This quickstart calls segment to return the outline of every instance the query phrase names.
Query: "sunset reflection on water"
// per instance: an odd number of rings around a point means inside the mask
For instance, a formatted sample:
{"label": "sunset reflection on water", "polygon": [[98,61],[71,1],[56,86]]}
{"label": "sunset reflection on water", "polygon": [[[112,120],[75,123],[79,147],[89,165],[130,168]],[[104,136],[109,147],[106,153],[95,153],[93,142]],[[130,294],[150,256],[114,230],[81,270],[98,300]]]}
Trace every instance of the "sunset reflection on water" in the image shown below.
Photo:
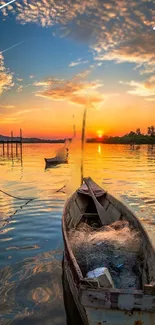
{"label": "sunset reflection on water", "polygon": [[[29,323],[34,325],[43,324],[51,324],[64,325],[66,321],[63,299],[62,280],[62,261],[63,243],[61,231],[61,216],[65,200],[80,183],[80,146],[75,144],[69,148],[69,163],[65,165],[60,165],[54,168],[45,169],[44,157],[54,156],[58,145],[45,144],[37,145],[23,145],[23,165],[21,166],[20,161],[15,161],[12,168],[12,161],[6,157],[0,156],[1,183],[0,189],[18,197],[35,198],[30,203],[23,207],[24,202],[8,197],[0,192],[0,274],[1,280],[0,303],[1,324],[23,325]],[[154,193],[155,171],[155,149],[149,146],[136,146],[132,149],[130,146],[120,145],[86,144],[84,158],[84,176],[90,176],[103,187],[120,199],[132,209],[142,221],[154,243],[155,241],[155,204]],[[60,190],[64,186],[66,194]]]}

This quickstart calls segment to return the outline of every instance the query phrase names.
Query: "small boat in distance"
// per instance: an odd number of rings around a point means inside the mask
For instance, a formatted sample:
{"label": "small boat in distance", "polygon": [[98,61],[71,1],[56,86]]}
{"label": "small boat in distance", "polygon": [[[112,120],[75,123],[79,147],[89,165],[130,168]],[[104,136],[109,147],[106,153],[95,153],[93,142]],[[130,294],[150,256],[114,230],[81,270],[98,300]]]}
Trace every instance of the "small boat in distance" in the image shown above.
{"label": "small boat in distance", "polygon": [[46,168],[48,168],[48,167],[57,165],[62,164],[67,164],[68,162],[68,153],[69,149],[67,148],[66,147],[67,154],[66,152],[66,156],[62,157],[64,156],[57,156],[50,158],[44,158],[45,160]]}
{"label": "small boat in distance", "polygon": [[[109,325],[155,325],[155,251],[147,234],[141,223],[132,211],[117,199],[99,186],[90,178],[85,178],[81,187],[74,192],[72,196],[68,199],[64,208],[62,219],[62,230],[64,242],[64,248],[63,271],[75,304],[83,324],[86,325],[104,324]],[[107,271],[95,276],[95,272],[99,267]],[[130,235],[127,242],[126,234]],[[89,237],[89,243],[85,242]],[[114,239],[112,233],[116,235]],[[79,245],[81,239],[81,247]]]}
{"label": "small boat in distance", "polygon": [[67,158],[65,159],[59,159],[59,158],[55,156],[56,157],[50,158],[45,158],[45,161],[46,165],[52,165],[63,164],[68,163],[68,159]]}

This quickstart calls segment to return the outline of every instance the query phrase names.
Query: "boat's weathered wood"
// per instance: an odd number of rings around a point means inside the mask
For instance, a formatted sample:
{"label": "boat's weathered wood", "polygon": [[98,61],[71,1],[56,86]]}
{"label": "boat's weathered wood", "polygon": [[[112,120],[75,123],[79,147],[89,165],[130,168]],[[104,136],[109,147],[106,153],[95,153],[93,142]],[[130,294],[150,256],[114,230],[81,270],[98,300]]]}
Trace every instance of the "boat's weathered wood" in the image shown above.
{"label": "boat's weathered wood", "polygon": [[45,158],[45,160],[46,166],[55,165],[61,164],[65,164],[68,163],[68,159],[67,158],[61,159],[57,157],[52,157],[54,158]]}
{"label": "boat's weathered wood", "polygon": [[104,325],[102,324],[109,325],[154,325],[155,323],[155,315],[154,313],[150,313],[143,311],[124,311],[116,309],[102,309],[86,308],[86,313],[89,324],[90,325]]}
{"label": "boat's weathered wood", "polygon": [[106,210],[109,215],[110,215],[112,223],[113,222],[120,220],[121,212],[120,214],[120,210],[119,212],[115,207],[116,206],[114,206],[110,203],[107,208],[107,210]]}
{"label": "boat's weathered wood", "polygon": [[82,214],[83,213],[86,211],[86,208],[88,204],[88,200],[87,199],[82,196],[84,195],[78,194],[76,192],[76,196],[75,199],[76,203],[78,206]]}
{"label": "boat's weathered wood", "polygon": [[106,212],[105,208],[101,205],[95,196],[93,191],[91,187],[91,182],[89,178],[84,178],[84,182],[85,182],[87,186],[93,200],[95,204],[100,220],[102,225],[105,225],[110,223],[113,221],[110,219],[110,215]]}
{"label": "boat's weathered wood", "polygon": [[142,291],[141,291],[125,290],[109,290],[103,289],[98,288],[97,290],[91,289],[85,289],[81,290],[81,295],[80,300],[82,305],[86,307],[89,307],[105,309],[109,308],[113,309],[130,310],[135,310],[133,309],[139,310],[153,312],[155,311],[155,296],[145,295],[144,296]]}
{"label": "boat's weathered wood", "polygon": [[150,240],[140,221],[129,208],[111,195],[100,188],[91,179],[91,187],[95,188],[95,194],[98,198],[99,203],[104,207],[104,210],[112,216],[112,222],[120,219],[128,221],[132,227],[140,232],[142,239],[141,251],[143,255],[144,260],[142,272],[143,282],[143,286],[142,290],[124,290],[99,288],[96,280],[89,280],[84,278],[79,266],[74,256],[69,243],[67,231],[70,229],[75,228],[84,216],[88,219],[91,215],[95,218],[94,210],[91,211],[91,201],[89,192],[84,185],[72,195],[65,206],[62,221],[62,226],[65,250],[66,270],[69,280],[69,284],[72,289],[73,297],[78,308],[83,318],[84,325],[100,325],[104,323],[108,325],[119,325],[122,319],[122,324],[135,325],[155,325],[155,298],[154,283],[150,283],[155,281],[155,252]]}
{"label": "boat's weathered wood", "polygon": [[[68,203],[66,211],[66,217],[67,225],[68,229],[75,228],[80,221],[82,217],[82,215],[85,211],[88,203],[88,200],[86,196],[85,200],[84,200],[82,195],[78,195],[76,191],[72,196]],[[73,217],[74,215],[74,219]]]}
{"label": "boat's weathered wood", "polygon": [[[100,198],[101,196],[106,195],[106,191],[99,186],[89,177],[89,181],[91,185],[91,187],[93,191],[94,192],[96,197]],[[87,185],[83,183],[79,189],[78,188],[77,192],[85,195],[90,195]]]}
{"label": "boat's weathered wood", "polygon": [[144,293],[147,295],[154,295],[155,297],[155,282],[149,284],[145,284],[144,287]]}
{"label": "boat's weathered wood", "polygon": [[66,258],[69,262],[69,266],[71,269],[75,283],[78,284],[80,284],[80,280],[83,279],[83,276],[79,266],[74,256],[71,248],[70,245],[69,240],[68,242],[67,229],[65,223],[65,219],[67,211],[66,209],[67,203],[71,200],[68,200],[65,205],[63,214],[62,223],[62,230],[64,242],[64,246]]}
{"label": "boat's weathered wood", "polygon": [[109,200],[106,199],[106,196],[103,196],[98,199],[100,203],[101,204],[102,204],[106,211],[107,209],[110,204]]}
{"label": "boat's weathered wood", "polygon": [[79,300],[79,287],[78,287],[76,282],[75,282],[73,277],[73,273],[70,267],[68,259],[64,255],[64,271],[66,275],[67,279],[72,295],[72,296],[74,300],[81,317],[84,325],[89,325],[84,308],[80,303]]}

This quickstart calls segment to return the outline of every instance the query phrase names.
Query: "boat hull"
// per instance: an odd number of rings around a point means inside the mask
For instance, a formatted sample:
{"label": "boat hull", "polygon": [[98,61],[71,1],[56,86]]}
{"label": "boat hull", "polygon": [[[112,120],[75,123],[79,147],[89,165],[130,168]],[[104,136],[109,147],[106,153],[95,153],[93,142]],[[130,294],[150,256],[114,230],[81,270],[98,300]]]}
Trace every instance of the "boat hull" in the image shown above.
{"label": "boat hull", "polygon": [[62,164],[67,164],[68,162],[68,160],[67,159],[59,160],[55,158],[45,158],[45,162],[46,166],[52,166]]}
{"label": "boat hull", "polygon": [[[68,229],[75,229],[76,225],[80,222],[82,214],[90,215],[90,213],[85,213],[91,197],[88,197],[86,188],[80,188],[80,190],[76,191],[67,201],[65,205],[62,220],[62,230],[64,242],[64,270],[74,301],[84,325],[101,325],[105,323],[107,325],[155,325],[155,294],[154,285],[150,288],[146,285],[143,290],[121,289],[108,289],[99,287],[97,281],[84,278],[77,262],[71,248],[68,236]],[[155,281],[155,252],[149,238],[140,222],[133,213],[125,205],[109,194],[103,191],[103,196],[99,187],[96,191],[100,201],[106,209],[113,217],[118,219],[122,216],[124,216],[126,220],[131,221],[134,228],[138,228],[143,239],[142,244],[146,255],[145,266],[143,270],[143,275],[144,283],[148,283],[146,279],[148,275],[151,282]],[[148,273],[144,270],[149,268]]]}
{"label": "boat hull", "polygon": [[[92,301],[88,302],[85,298],[80,287],[78,287],[73,279],[74,277],[70,268],[69,263],[66,258],[65,252],[64,255],[63,271],[64,273],[72,295],[72,298],[76,307],[83,325],[103,325],[101,324],[112,325],[155,325],[155,313],[153,313],[142,311],[121,310],[117,309],[111,309],[105,308],[104,303],[101,302],[99,307],[99,302],[96,303],[96,306]],[[126,301],[128,305],[133,296],[126,295]],[[70,305],[66,306],[69,312]],[[125,297],[123,297],[122,300],[125,301]],[[78,320],[78,325],[81,325],[79,321]],[[145,300],[144,303],[145,305]]]}
{"label": "boat hull", "polygon": [[[66,286],[67,287],[70,289],[71,296],[74,301],[74,305],[76,306],[76,310],[78,313],[78,325],[89,325],[88,319],[87,318],[85,309],[81,304],[79,300],[79,290],[76,284],[73,279],[74,276],[73,275],[69,266],[68,261],[66,257],[65,250],[64,253],[64,260],[63,265],[64,281],[66,282],[64,286],[64,291]],[[70,304],[68,304],[66,303],[67,314],[70,313]]]}
{"label": "boat hull", "polygon": [[64,303],[66,312],[67,324],[67,325],[71,325],[75,324],[75,318],[76,320],[76,324],[80,325],[84,325],[85,324],[82,319],[81,315],[77,307],[77,302],[76,304],[74,298],[75,288],[72,293],[71,288],[72,286],[68,283],[71,283],[68,273],[65,266],[66,264],[65,258],[63,258],[62,269],[62,277],[63,291]]}
{"label": "boat hull", "polygon": [[155,314],[153,314],[142,312],[135,311],[133,312],[129,312],[117,310],[112,310],[100,309],[96,310],[92,308],[86,308],[86,312],[89,324],[90,325],[97,325],[101,324],[112,325],[121,325],[119,324],[126,325],[154,325],[155,323]]}

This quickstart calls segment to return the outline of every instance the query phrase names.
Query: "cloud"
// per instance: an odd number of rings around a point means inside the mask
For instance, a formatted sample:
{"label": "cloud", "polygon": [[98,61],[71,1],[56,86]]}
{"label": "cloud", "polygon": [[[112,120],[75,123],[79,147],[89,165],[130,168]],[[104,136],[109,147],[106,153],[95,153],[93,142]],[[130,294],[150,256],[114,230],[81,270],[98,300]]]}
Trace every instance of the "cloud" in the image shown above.
{"label": "cloud", "polygon": [[76,74],[75,78],[82,78],[82,79],[86,77],[90,74],[91,70],[85,70],[81,72],[77,74]]}
{"label": "cloud", "polygon": [[153,65],[148,62],[145,66],[145,64],[143,65],[143,69],[140,70],[140,75],[148,74],[152,74],[155,73],[155,65]]}
{"label": "cloud", "polygon": [[146,80],[142,82],[134,81],[126,82],[120,81],[121,85],[122,84],[128,85],[133,88],[132,90],[128,90],[128,94],[129,93],[133,95],[136,95],[144,97],[152,97],[147,101],[153,101],[153,99],[155,95],[155,76],[152,76]]}
{"label": "cloud", "polygon": [[74,67],[81,64],[85,64],[89,62],[87,61],[89,60],[81,61],[81,59],[76,60],[78,61],[72,62],[69,64],[69,67]]}
{"label": "cloud", "polygon": [[[100,60],[100,62],[104,60],[113,61],[116,63],[129,62],[136,64],[141,64],[142,71],[148,73],[148,69],[154,71],[155,67],[155,45],[154,24],[155,18],[154,1],[142,0],[141,1],[135,0],[128,1],[126,0],[112,0],[108,1],[98,0],[87,0],[83,1],[77,0],[63,0],[59,1],[55,0],[47,1],[49,0],[23,0],[23,2],[16,2],[12,8],[6,6],[2,11],[5,18],[12,13],[21,24],[34,23],[41,25],[42,27],[57,26],[58,35],[71,38],[88,44],[94,52],[96,60]],[[86,61],[72,61],[69,66],[74,67]],[[145,67],[143,70],[143,64]]]}
{"label": "cloud", "polygon": [[151,102],[155,101],[155,97],[153,98],[146,98],[144,99],[148,101]]}
{"label": "cloud", "polygon": [[34,82],[33,85],[37,87],[48,87],[54,84],[58,84],[58,83],[60,84],[64,82],[64,79],[51,78],[47,78],[49,79]]}
{"label": "cloud", "polygon": [[53,100],[58,101],[62,101],[67,100],[68,102],[80,105],[87,105],[89,100],[89,102],[90,106],[94,104],[100,105],[99,104],[103,103],[104,99],[104,97],[98,90],[98,88],[102,87],[104,85],[98,80],[96,80],[92,82],[84,82],[83,80],[79,80],[77,76],[79,75],[77,75],[71,80],[65,80],[50,78],[49,80],[37,82],[37,86],[42,86],[43,88],[44,89],[36,93],[36,96],[44,97]]}
{"label": "cloud", "polygon": [[12,124],[19,124],[23,121],[19,118],[17,117],[6,117],[5,115],[4,119],[0,119],[0,126],[2,124],[6,124],[7,125],[11,123]]}
{"label": "cloud", "polygon": [[15,108],[15,106],[13,105],[0,105],[0,108],[4,108],[9,109]]}
{"label": "cloud", "polygon": [[24,80],[21,78],[17,78],[18,83],[19,82],[22,82]]}
{"label": "cloud", "polygon": [[7,69],[6,68],[4,65],[4,58],[1,52],[0,55],[0,95],[5,91],[9,89],[13,86],[14,86],[13,80],[13,76],[11,72]]}
{"label": "cloud", "polygon": [[150,71],[149,72],[153,71],[155,67],[155,39],[152,31],[146,38],[146,34],[136,35],[135,34],[134,38],[126,43],[123,43],[118,46],[110,51],[104,54],[100,54],[94,59],[99,61],[106,60],[112,60],[118,62],[116,63],[128,62],[138,64],[140,65],[145,64],[145,66],[150,67]]}
{"label": "cloud", "polygon": [[17,92],[22,92],[23,88],[23,85],[17,85]]}
{"label": "cloud", "polygon": [[29,113],[33,110],[20,110],[22,111],[18,111],[16,112],[16,116],[18,116]]}
{"label": "cloud", "polygon": [[32,79],[36,77],[34,75],[30,75],[30,79]]}

